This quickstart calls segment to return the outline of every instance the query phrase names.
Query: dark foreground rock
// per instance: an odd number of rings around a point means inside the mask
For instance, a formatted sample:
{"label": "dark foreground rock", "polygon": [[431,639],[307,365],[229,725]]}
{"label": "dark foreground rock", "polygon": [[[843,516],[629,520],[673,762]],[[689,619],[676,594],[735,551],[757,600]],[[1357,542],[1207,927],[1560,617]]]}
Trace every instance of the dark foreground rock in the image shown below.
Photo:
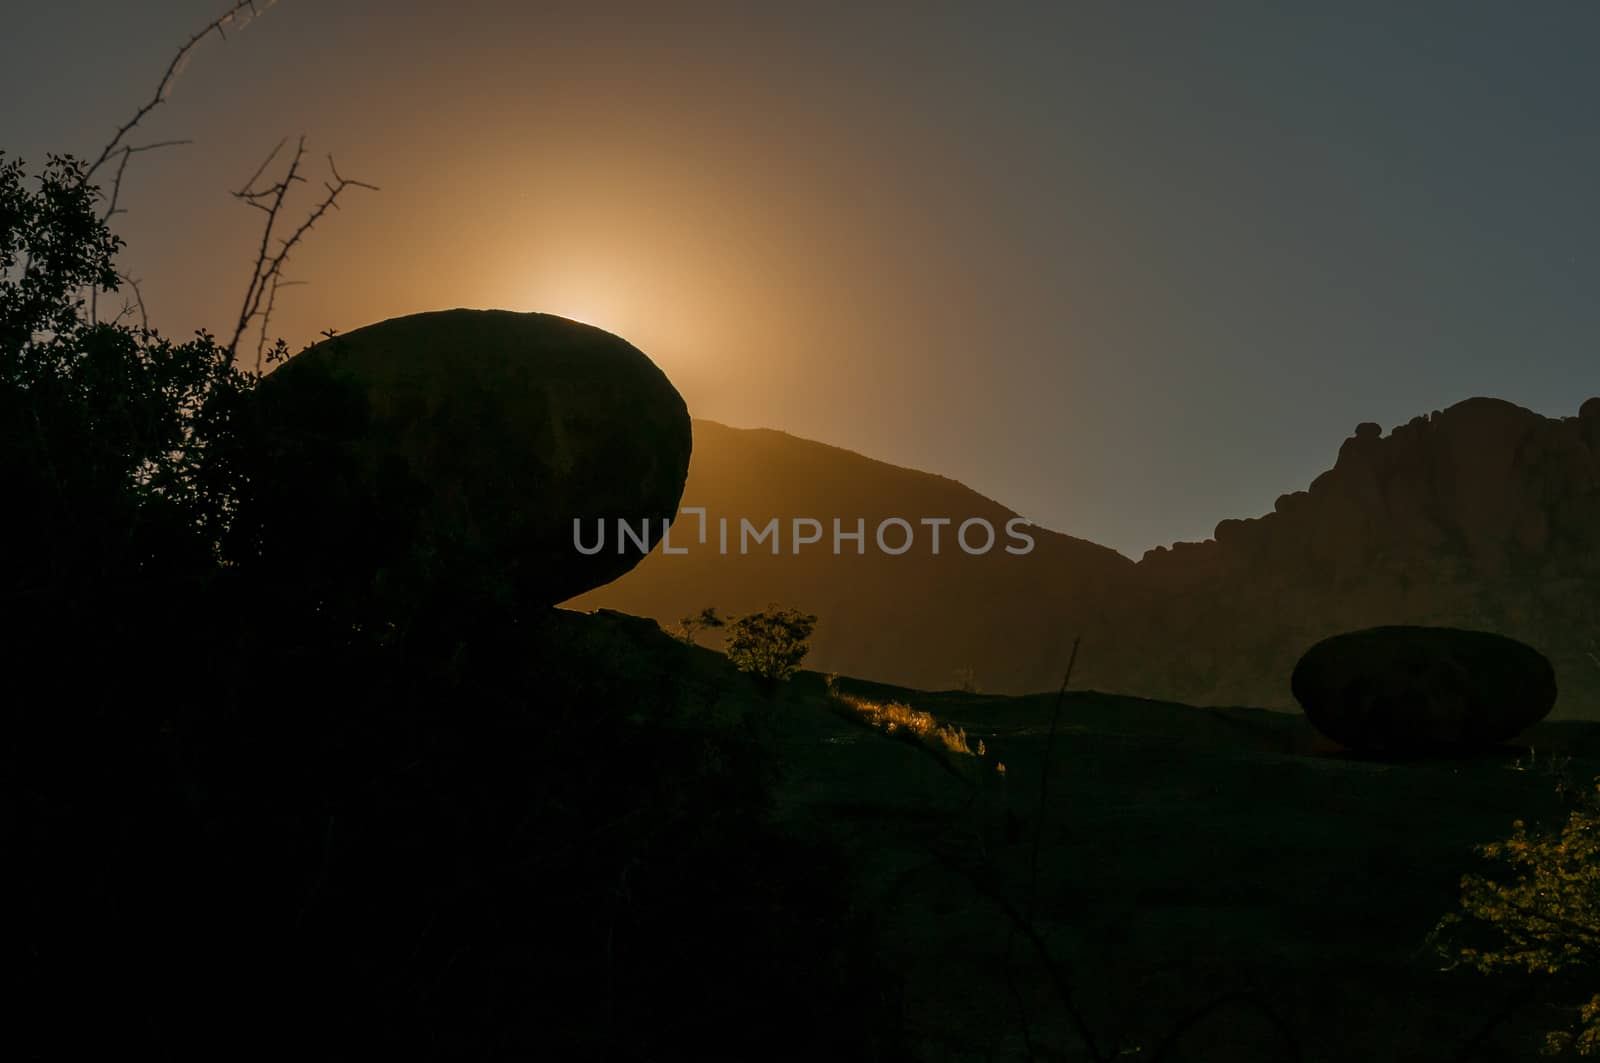
{"label": "dark foreground rock", "polygon": [[1291,688],[1311,723],[1330,738],[1354,750],[1393,754],[1463,751],[1486,748],[1505,741],[1541,720],[1555,703],[1556,687],[1552,665],[1541,653],[1522,643],[1491,633],[1447,628],[1391,626],[1346,633],[1324,640],[1307,651],[1293,671]]}
{"label": "dark foreground rock", "polygon": [[[551,605],[616,578],[641,560],[640,549],[618,550],[617,520],[637,529],[646,521],[653,543],[676,512],[690,463],[691,433],[686,404],[660,369],[628,342],[597,328],[547,314],[453,310],[395,318],[314,345],[265,379],[261,389],[273,419],[293,436],[279,480],[293,475],[314,484],[277,508],[281,514],[323,514],[321,530],[302,529],[304,538],[377,523],[368,537],[390,541],[387,560],[378,548],[357,551],[348,565],[396,565],[462,550],[488,560],[497,577],[532,604]],[[587,556],[574,547],[574,520],[583,521],[585,545],[593,546],[599,521],[606,529],[605,549]],[[363,508],[382,520],[358,520],[349,513],[351,497],[370,500]],[[332,433],[335,443],[304,447],[306,438]]]}

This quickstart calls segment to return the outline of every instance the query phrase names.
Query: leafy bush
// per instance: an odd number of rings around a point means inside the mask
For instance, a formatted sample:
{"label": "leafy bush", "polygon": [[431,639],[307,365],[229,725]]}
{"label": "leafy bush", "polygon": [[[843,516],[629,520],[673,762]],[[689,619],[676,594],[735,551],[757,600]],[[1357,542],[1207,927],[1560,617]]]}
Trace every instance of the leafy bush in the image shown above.
{"label": "leafy bush", "polygon": [[893,1049],[893,1001],[884,997],[862,921],[851,914],[843,855],[781,827],[770,816],[771,757],[744,725],[744,684],[642,621],[627,629],[557,610],[502,608],[457,577],[478,571],[459,558],[412,556],[410,482],[382,483],[365,495],[340,462],[367,412],[350,394],[318,384],[281,418],[208,335],[176,345],[143,328],[93,321],[81,291],[115,289],[115,249],[77,163],[59,158],[34,186],[16,164],[0,165],[0,484],[5,502],[7,685],[0,703],[9,905],[0,929],[12,943],[13,1039],[53,1044],[63,1058],[142,1050],[170,1059],[265,1053],[338,1058],[676,1058],[718,1047],[725,1058],[862,1058]]}
{"label": "leafy bush", "polygon": [[0,491],[7,509],[0,545],[14,561],[0,587],[15,607],[26,611],[25,632],[48,639],[59,623],[72,630],[90,608],[99,623],[144,628],[152,597],[178,598],[216,573],[218,542],[238,502],[242,482],[223,457],[237,428],[236,413],[256,378],[235,369],[228,354],[204,332],[181,344],[118,320],[97,323],[85,309],[84,292],[118,290],[114,258],[121,245],[94,207],[98,192],[85,184],[83,165],[70,157],[52,156],[36,182],[28,179],[21,162],[0,157],[0,453]]}
{"label": "leafy bush", "polygon": [[[1521,971],[1532,974],[1580,973],[1600,963],[1600,801],[1591,795],[1558,832],[1532,833],[1523,821],[1514,822],[1511,837],[1477,847],[1480,854],[1503,865],[1499,875],[1464,875],[1461,884],[1460,912],[1445,916],[1440,928],[1449,932],[1444,955],[1483,972]],[[1575,1026],[1548,1034],[1546,1048],[1552,1054],[1572,1049],[1580,1055],[1600,1055],[1600,994],[1595,994],[1581,1009]]]}
{"label": "leafy bush", "polygon": [[773,604],[765,610],[740,617],[729,625],[726,646],[727,656],[739,669],[772,683],[788,681],[794,674],[810,649],[809,641],[817,620],[816,616]]}

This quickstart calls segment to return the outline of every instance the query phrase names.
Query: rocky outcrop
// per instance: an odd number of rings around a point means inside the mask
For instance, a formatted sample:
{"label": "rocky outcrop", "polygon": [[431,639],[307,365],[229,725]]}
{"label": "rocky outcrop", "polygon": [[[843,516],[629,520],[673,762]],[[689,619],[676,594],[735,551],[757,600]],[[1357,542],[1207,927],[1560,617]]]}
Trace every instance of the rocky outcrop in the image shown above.
{"label": "rocky outcrop", "polygon": [[1222,522],[1213,540],[1149,552],[1137,567],[1132,589],[1113,626],[1114,640],[1139,645],[1148,665],[1141,669],[1130,653],[1121,663],[1131,692],[1206,704],[1289,706],[1287,680],[1299,656],[1315,642],[1342,631],[1384,625],[1449,626],[1493,631],[1525,642],[1551,657],[1563,691],[1559,715],[1600,717],[1600,666],[1590,655],[1600,637],[1600,399],[1584,403],[1577,418],[1550,419],[1498,399],[1475,398],[1398,426],[1385,436],[1367,422],[1342,444],[1333,468],[1314,479],[1308,490],[1279,497],[1273,513],[1251,520]]}
{"label": "rocky outcrop", "polygon": [[[688,469],[692,436],[685,402],[658,367],[629,343],[600,329],[551,315],[500,311],[450,310],[391,319],[312,346],[265,379],[260,389],[268,408],[294,412],[320,402],[359,406],[358,423],[317,461],[304,461],[296,474],[315,480],[347,466],[335,493],[371,499],[387,513],[378,534],[398,524],[407,530],[395,553],[430,556],[453,549],[487,559],[496,575],[530,602],[549,605],[613,580],[637,564],[643,552],[618,546],[617,521],[649,528],[653,543],[676,513]],[[574,520],[584,522],[586,544],[592,545],[600,525],[606,528],[605,548],[588,555],[575,548]],[[379,563],[355,549],[345,563],[357,567]],[[315,506],[284,504],[278,510],[303,512]],[[332,419],[324,417],[310,428],[321,432]]]}
{"label": "rocky outcrop", "polygon": [[[1528,644],[1552,660],[1561,692],[1555,716],[1600,718],[1600,598],[1600,398],[1584,402],[1577,417],[1549,419],[1507,402],[1479,397],[1410,421],[1385,434],[1376,423],[1361,423],[1339,449],[1333,467],[1259,517],[1222,521],[1211,540],[1152,550],[1137,564],[1095,545],[1038,530],[1038,547],[1025,557],[908,554],[728,556],[702,549],[682,558],[654,556],[628,577],[575,603],[579,607],[609,606],[671,623],[708,605],[736,611],[779,600],[820,616],[811,666],[912,686],[949,687],[958,669],[971,671],[986,691],[1024,693],[1058,686],[1073,636],[1083,635],[1073,683],[1106,691],[1198,704],[1295,708],[1289,677],[1306,649],[1335,634],[1384,625],[1440,626],[1496,632]],[[696,423],[696,458],[686,502],[731,517],[810,516],[983,516],[1002,524],[1012,513],[954,483],[783,434]]]}
{"label": "rocky outcrop", "polygon": [[1556,697],[1555,675],[1549,661],[1531,647],[1496,634],[1443,628],[1390,626],[1343,634],[1323,641],[1309,649],[1292,672],[1292,691],[1311,723],[1326,736],[1353,750],[1390,755],[1450,753],[1488,748],[1512,738],[1548,715]]}

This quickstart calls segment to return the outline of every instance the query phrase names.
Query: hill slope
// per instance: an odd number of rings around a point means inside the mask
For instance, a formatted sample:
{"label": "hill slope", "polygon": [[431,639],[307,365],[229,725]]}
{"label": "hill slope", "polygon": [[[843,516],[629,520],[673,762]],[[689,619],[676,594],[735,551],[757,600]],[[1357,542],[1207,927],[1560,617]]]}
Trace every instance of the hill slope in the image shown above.
{"label": "hill slope", "polygon": [[[682,504],[707,508],[707,543],[697,542],[698,518],[685,514],[673,528],[671,545],[688,553],[668,556],[656,549],[631,576],[567,602],[569,608],[611,608],[671,623],[708,605],[736,614],[781,601],[820,615],[810,665],[922,688],[954,687],[958,670],[972,669],[983,686],[1019,692],[1056,686],[1074,630],[1105,622],[1098,612],[1109,588],[1125,581],[1135,565],[1108,548],[1042,529],[1028,529],[1036,545],[1025,555],[1007,554],[1005,546],[1023,547],[1005,531],[1016,513],[952,480],[883,463],[843,449],[764,429],[744,430],[696,419],[693,455]],[[880,549],[874,531],[889,517],[906,520],[914,537],[909,551],[895,556]],[[976,518],[988,521],[996,536],[989,551],[969,556],[956,540],[961,523]],[[742,519],[759,529],[778,517],[779,554],[771,553],[771,541],[739,543]],[[794,518],[818,520],[822,541],[794,548]],[[864,554],[853,540],[842,540],[835,555],[832,523],[837,517],[845,533],[865,527]],[[883,534],[889,549],[900,549],[906,530],[888,525]],[[947,518],[935,555],[931,528],[921,518]],[[970,527],[967,541],[974,549],[987,538],[981,526]],[[728,551],[720,551],[719,522],[728,520]]]}
{"label": "hill slope", "polygon": [[[674,529],[674,545],[689,552],[665,557],[659,550],[625,578],[568,603],[573,608],[611,607],[671,623],[708,605],[736,614],[775,601],[802,607],[821,617],[810,665],[914,687],[945,690],[969,669],[982,689],[1015,693],[1051,689],[1058,683],[1074,634],[1084,638],[1074,684],[1144,697],[1198,704],[1293,708],[1287,681],[1295,660],[1315,641],[1339,631],[1386,623],[1442,624],[1497,631],[1526,641],[1553,658],[1561,693],[1555,716],[1600,718],[1600,665],[1593,657],[1600,634],[1600,399],[1587,402],[1577,418],[1551,419],[1499,400],[1478,398],[1416,419],[1385,436],[1377,424],[1358,425],[1329,470],[1258,519],[1223,521],[1213,539],[1149,551],[1138,563],[1090,542],[1034,528],[1031,553],[1007,554],[1009,509],[953,481],[784,434],[694,421],[694,451],[683,505],[707,508],[708,543],[696,543],[696,518],[686,515]],[[951,543],[957,525],[975,516],[991,522],[998,540],[989,552],[969,557]],[[894,557],[873,542],[873,528],[891,516],[914,525],[913,549]],[[865,554],[831,552],[831,520],[838,516],[849,531],[860,518],[868,531]],[[780,517],[780,554],[767,543],[739,545],[740,519],[760,525]],[[790,521],[799,516],[822,521],[823,542],[793,551]],[[940,554],[933,554],[924,517],[947,517]],[[729,552],[718,549],[718,518],[730,521]],[[887,542],[898,547],[904,533],[890,527]]]}
{"label": "hill slope", "polygon": [[[911,746],[837,721],[826,735],[804,728],[824,715],[817,676],[798,678],[785,708],[793,805],[857,855],[857,904],[881,914],[882,950],[904,974],[905,1025],[916,1058],[1087,1059],[1046,970],[1029,948],[1007,946],[1011,929],[996,900],[1038,897],[1036,930],[1071,987],[1078,1012],[1102,1045],[1113,1040],[1152,1054],[1190,1016],[1226,997],[1252,1000],[1185,1031],[1172,1058],[1238,1061],[1469,1058],[1475,1041],[1486,1059],[1533,1059],[1562,990],[1553,980],[1492,979],[1443,963],[1431,933],[1442,915],[1458,908],[1461,874],[1484,869],[1471,846],[1505,835],[1518,817],[1536,831],[1561,822],[1570,807],[1557,789],[1600,771],[1600,726],[1571,722],[1541,724],[1521,739],[1539,750],[1537,765],[1525,748],[1460,761],[1375,762],[1334,754],[1301,717],[1256,710],[1216,710],[1073,691],[1064,698],[1051,755],[1049,803],[1038,804],[1055,695],[1016,698],[911,692],[844,679],[841,688],[875,698],[903,700],[965,727],[974,749],[984,743],[978,798]],[[1042,814],[1036,894],[1031,844]]]}
{"label": "hill slope", "polygon": [[1254,520],[1221,522],[1213,540],[1146,553],[1115,624],[1147,654],[1141,666],[1130,654],[1121,661],[1128,692],[1208,704],[1290,705],[1286,679],[1296,659],[1312,643],[1338,631],[1389,623],[1433,624],[1491,630],[1525,641],[1553,659],[1561,692],[1556,716],[1600,718],[1600,663],[1592,655],[1600,638],[1600,400],[1586,401],[1578,418],[1550,419],[1498,399],[1475,398],[1400,426],[1385,436],[1377,424],[1363,424],[1341,445],[1335,465],[1302,491],[1279,497],[1273,513]]}

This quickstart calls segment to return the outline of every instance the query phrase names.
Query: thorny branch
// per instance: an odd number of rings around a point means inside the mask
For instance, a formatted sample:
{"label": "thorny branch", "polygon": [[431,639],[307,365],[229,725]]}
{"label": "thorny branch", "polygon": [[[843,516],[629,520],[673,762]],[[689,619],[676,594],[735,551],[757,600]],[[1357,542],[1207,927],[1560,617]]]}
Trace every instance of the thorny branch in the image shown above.
{"label": "thorny branch", "polygon": [[256,372],[261,372],[265,349],[267,330],[278,287],[295,282],[283,279],[282,270],[292,251],[329,209],[338,209],[338,197],[351,187],[378,191],[377,186],[341,175],[331,154],[327,158],[332,181],[324,181],[325,195],[304,220],[289,236],[279,239],[274,251],[273,237],[286,199],[293,185],[307,180],[299,171],[305,154],[305,137],[301,136],[284,175],[274,183],[258,188],[258,183],[286,144],[286,138],[276,146],[246,184],[232,195],[266,214],[261,240],[234,332],[227,348],[230,359],[236,358],[238,345],[253,322],[259,321]]}
{"label": "thorny branch", "polygon": [[266,304],[262,313],[256,353],[256,371],[258,375],[266,358],[266,348],[267,326],[275,306],[277,292],[280,287],[306,285],[307,281],[285,281],[276,273],[273,277]]}
{"label": "thorny branch", "polygon": [[276,0],[240,0],[230,7],[228,11],[191,36],[178,50],[169,64],[154,93],[115,134],[86,172],[85,180],[91,179],[101,166],[120,151],[124,152],[124,166],[126,162],[126,149],[122,141],[150,112],[165,102],[172,83],[182,71],[192,50],[203,40],[214,33],[225,41],[227,27],[234,23],[255,18]]}
{"label": "thorny branch", "polygon": [[188,139],[172,139],[138,146],[125,146],[119,149],[120,161],[112,183],[112,189],[106,210],[101,219],[108,222],[111,217],[126,211],[119,207],[120,193],[123,177],[130,159],[133,154],[175,146],[186,145],[193,142]]}
{"label": "thorny branch", "polygon": [[[116,153],[121,157],[112,182],[111,192],[102,220],[107,222],[116,215],[126,211],[119,206],[123,178],[132,154],[191,143],[185,139],[174,139],[135,146],[123,146]],[[90,288],[90,309],[91,321],[98,319],[98,288]],[[148,331],[148,318],[145,312],[141,293],[138,297],[138,307],[144,319],[144,326]],[[125,300],[124,307],[112,321],[117,322],[132,309]]]}
{"label": "thorny branch", "polygon": [[944,853],[935,850],[931,853],[940,863],[964,877],[984,896],[993,902],[1008,919],[1014,931],[1020,933],[1033,947],[1050,980],[1076,1034],[1091,1059],[1099,1063],[1104,1057],[1092,1032],[1076,1006],[1072,989],[1065,972],[1057,965],[1031,917],[1018,910],[999,888],[978,871],[968,867]]}
{"label": "thorny branch", "polygon": [[124,304],[110,323],[114,325],[137,310],[141,323],[141,329],[148,334],[150,330],[148,314],[140,286],[141,282],[130,275],[125,273],[118,273],[118,279],[129,285],[133,293],[133,300],[124,299]]}
{"label": "thorny branch", "polygon": [[[287,238],[279,238],[275,251],[273,241],[281,210],[292,185],[305,180],[300,171],[306,141],[302,135],[284,178],[260,189],[257,184],[285,146],[286,139],[278,144],[241,190],[232,194],[267,215],[258,252],[233,336],[227,348],[230,360],[236,360],[239,342],[254,323],[259,327],[255,367],[258,374],[267,355],[266,335],[279,287],[303,283],[285,279],[281,272],[293,249],[329,209],[338,209],[338,197],[351,186],[377,191],[377,186],[341,176],[331,154],[327,157],[332,180],[323,182],[327,194]],[[277,0],[237,0],[222,14],[188,38],[174,54],[150,98],[120,127],[83,174],[85,183],[115,158],[116,164],[103,221],[123,212],[120,202],[122,182],[134,154],[190,143],[179,138],[134,145],[125,139],[148,115],[166,101],[176,78],[182,73],[193,50],[212,34],[226,40],[229,27],[242,27],[272,6]],[[147,331],[148,319],[142,295],[134,284],[134,301],[126,301],[114,320],[119,321],[137,309]],[[98,319],[98,288],[90,291],[90,320]]]}
{"label": "thorny branch", "polygon": [[1172,1029],[1150,1057],[1151,1063],[1157,1063],[1168,1058],[1177,1047],[1184,1035],[1215,1014],[1231,1006],[1238,1006],[1255,1012],[1267,1021],[1282,1039],[1286,1060],[1299,1063],[1304,1057],[1292,1030],[1282,1016],[1257,994],[1246,991],[1235,991],[1223,994],[1189,1015]]}
{"label": "thorny branch", "polygon": [[[205,39],[213,34],[226,41],[226,28],[237,23],[241,26],[258,16],[277,0],[238,0],[224,13],[190,37],[175,53],[152,95],[116,132],[84,174],[84,184],[89,183],[100,169],[114,158],[119,160],[112,180],[107,209],[102,220],[108,221],[122,211],[119,205],[121,188],[129,161],[134,154],[191,143],[184,139],[172,139],[140,145],[128,145],[124,140],[150,113],[166,101],[173,83],[183,70],[192,51]],[[98,289],[90,289],[90,320],[97,320]],[[126,304],[118,319],[131,310]],[[141,296],[138,301],[142,314],[143,301]]]}

